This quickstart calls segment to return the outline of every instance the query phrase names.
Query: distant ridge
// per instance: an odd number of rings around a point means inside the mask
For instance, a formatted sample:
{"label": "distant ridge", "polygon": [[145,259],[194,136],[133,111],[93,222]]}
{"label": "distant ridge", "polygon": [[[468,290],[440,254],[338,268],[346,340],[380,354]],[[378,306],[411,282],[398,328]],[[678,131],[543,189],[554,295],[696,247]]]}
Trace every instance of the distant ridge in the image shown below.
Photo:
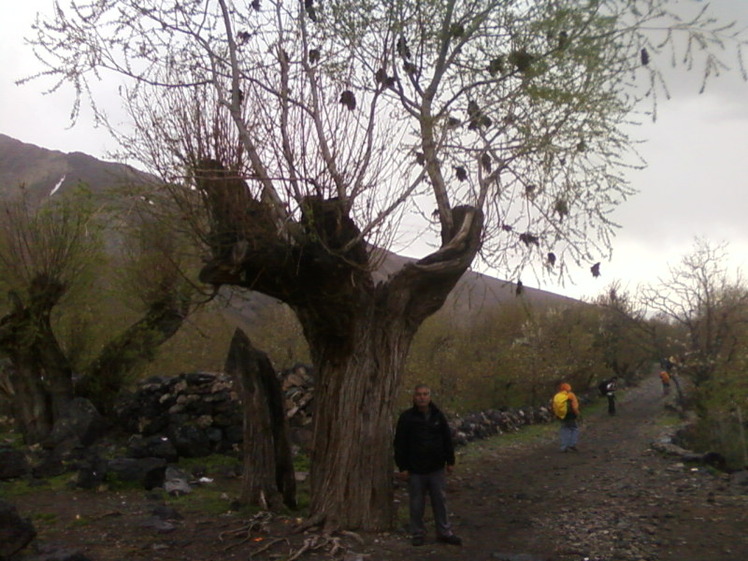
{"label": "distant ridge", "polygon": [[[474,312],[500,304],[511,302],[523,301],[528,304],[541,307],[550,306],[567,306],[581,303],[578,300],[524,285],[520,296],[516,295],[517,284],[469,270],[462,277],[451,293],[441,311],[460,315]],[[400,268],[407,262],[418,260],[388,252],[380,270],[380,274],[391,274]]]}
{"label": "distant ridge", "polygon": [[[152,176],[123,164],[102,161],[80,152],[67,153],[49,150],[0,134],[0,197],[6,196],[23,183],[35,200],[40,200],[55,190],[62,192],[83,182],[93,191],[98,192],[127,184],[144,183],[153,180]],[[516,296],[516,284],[468,270],[460,280],[442,309],[443,313],[463,316],[503,303],[519,300],[534,306],[562,305],[567,306],[580,303],[576,300],[550,292],[524,286],[520,296]],[[417,260],[387,252],[377,275],[382,279],[400,269],[405,263]],[[244,315],[265,306],[269,298],[262,295],[254,295],[239,306],[238,313]]]}
{"label": "distant ridge", "polygon": [[6,135],[0,134],[0,197],[10,193],[23,184],[34,201],[49,195],[57,187],[56,192],[64,192],[82,183],[94,191],[99,191],[127,184],[142,183],[148,179],[148,175],[124,164],[102,161],[81,152],[66,153],[50,150],[22,142]]}

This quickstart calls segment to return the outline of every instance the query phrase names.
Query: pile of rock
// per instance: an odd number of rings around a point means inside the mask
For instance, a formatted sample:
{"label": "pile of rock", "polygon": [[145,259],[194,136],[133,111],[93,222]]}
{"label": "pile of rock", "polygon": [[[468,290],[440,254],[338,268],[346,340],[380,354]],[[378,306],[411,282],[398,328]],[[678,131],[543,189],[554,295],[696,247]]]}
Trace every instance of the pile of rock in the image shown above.
{"label": "pile of rock", "polygon": [[455,445],[460,446],[473,441],[509,432],[517,432],[521,427],[532,424],[547,423],[553,421],[553,416],[547,407],[540,407],[532,408],[529,407],[511,410],[504,410],[490,409],[485,411],[468,414],[462,417],[456,416],[449,420]]}
{"label": "pile of rock", "polygon": [[[116,406],[117,425],[131,435],[129,442],[129,455],[134,458],[157,457],[174,463],[179,457],[200,457],[215,453],[227,453],[238,451],[243,439],[243,415],[239,389],[232,377],[220,373],[197,372],[184,374],[171,378],[151,378],[141,383],[134,392],[120,399]],[[314,379],[311,367],[299,363],[294,367],[279,373],[292,442],[301,447],[307,447],[311,438],[312,410],[314,391]]]}
{"label": "pile of rock", "polygon": [[[172,462],[180,456],[197,457],[212,453],[236,450],[242,441],[242,414],[239,394],[233,380],[226,375],[200,372],[180,375],[174,378],[152,378],[142,383],[135,392],[120,401],[117,408],[120,425],[135,436],[130,438],[130,456],[135,457],[160,457]],[[547,407],[511,409],[493,409],[450,418],[450,425],[457,445],[503,433],[515,432],[525,425],[551,422],[552,414]],[[289,426],[291,443],[302,449],[307,449],[311,442],[315,382],[313,368],[302,363],[279,373]]]}
{"label": "pile of rock", "polygon": [[243,436],[243,421],[238,392],[233,380],[224,374],[216,373],[196,372],[183,374],[172,378],[150,378],[139,385],[135,392],[120,399],[115,408],[118,426],[133,436],[129,439],[129,455],[136,458],[155,457],[173,462],[179,457],[201,457],[216,452],[223,453],[237,450]]}
{"label": "pile of rock", "polygon": [[285,398],[285,404],[286,414],[289,421],[293,426],[307,426],[311,424],[312,420],[312,403],[314,395],[314,380],[312,368],[303,364],[298,364],[293,367],[285,371],[281,372],[281,388]]}

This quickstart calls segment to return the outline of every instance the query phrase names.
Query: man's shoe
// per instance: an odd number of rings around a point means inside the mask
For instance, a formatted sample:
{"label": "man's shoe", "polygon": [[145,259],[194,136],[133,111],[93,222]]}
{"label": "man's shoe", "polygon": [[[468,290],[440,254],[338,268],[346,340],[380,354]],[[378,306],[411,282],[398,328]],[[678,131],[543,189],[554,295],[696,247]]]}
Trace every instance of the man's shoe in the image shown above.
{"label": "man's shoe", "polygon": [[570,446],[569,445],[568,450],[570,450],[574,452],[578,452],[578,450],[576,446]]}
{"label": "man's shoe", "polygon": [[411,540],[411,544],[414,546],[422,546],[425,544],[425,540],[424,536],[423,536],[417,535],[419,536],[413,536]]}
{"label": "man's shoe", "polygon": [[453,534],[444,536],[440,536],[436,539],[440,542],[452,545],[462,546],[462,542],[461,538]]}

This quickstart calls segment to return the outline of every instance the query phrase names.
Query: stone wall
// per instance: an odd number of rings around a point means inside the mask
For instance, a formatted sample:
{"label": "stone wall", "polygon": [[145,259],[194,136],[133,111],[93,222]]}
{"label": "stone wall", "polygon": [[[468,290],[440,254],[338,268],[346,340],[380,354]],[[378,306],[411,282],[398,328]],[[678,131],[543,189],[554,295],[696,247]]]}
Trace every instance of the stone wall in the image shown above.
{"label": "stone wall", "polygon": [[141,383],[134,392],[120,399],[115,408],[118,428],[131,436],[129,446],[134,457],[162,457],[173,462],[177,456],[188,457],[201,457],[216,452],[229,452],[237,449],[242,440],[242,427],[243,419],[239,398],[239,392],[231,378],[221,373],[196,372],[183,374],[172,378],[150,378]]}
{"label": "stone wall", "polygon": [[[163,457],[170,461],[176,456],[197,457],[216,452],[226,452],[238,449],[242,441],[242,415],[239,392],[232,379],[223,374],[201,372],[180,375],[174,378],[152,378],[142,383],[135,392],[121,400],[117,406],[118,423],[122,429],[131,434],[130,447],[134,457]],[[490,410],[458,416],[452,416],[449,420],[456,446],[464,445],[471,441],[518,430],[525,425],[550,422],[553,414],[545,407],[513,409],[514,410]],[[304,451],[310,445],[314,396],[314,380],[312,368],[302,365],[280,373],[292,445]]]}
{"label": "stone wall", "polygon": [[[76,487],[94,488],[105,480],[108,473],[123,481],[140,481],[147,489],[163,485],[168,464],[177,462],[180,457],[201,457],[216,453],[234,454],[239,461],[243,437],[243,415],[239,389],[232,378],[222,373],[194,372],[170,378],[157,377],[142,381],[132,393],[119,398],[115,408],[115,430],[96,442],[90,442],[91,426],[98,427],[101,421],[91,417],[87,401],[68,413],[70,418],[60,423],[60,437],[54,446],[22,450],[0,445],[0,479],[11,479],[31,475],[42,478],[70,471],[77,471]],[[525,425],[550,422],[553,416],[546,407],[509,410],[490,410],[458,416],[448,416],[456,446],[499,434],[518,431]],[[299,365],[280,374],[293,452],[308,452],[311,441],[314,394],[314,377],[311,367]]]}

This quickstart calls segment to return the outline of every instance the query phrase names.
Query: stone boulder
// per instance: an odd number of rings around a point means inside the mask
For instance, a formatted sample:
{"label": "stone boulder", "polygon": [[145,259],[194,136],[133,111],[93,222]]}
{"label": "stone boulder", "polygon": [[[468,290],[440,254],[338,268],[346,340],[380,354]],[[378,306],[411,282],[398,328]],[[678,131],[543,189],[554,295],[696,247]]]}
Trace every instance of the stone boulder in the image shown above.
{"label": "stone boulder", "polygon": [[84,398],[74,398],[61,416],[56,420],[51,432],[43,444],[45,448],[56,448],[60,447],[71,448],[77,445],[90,446],[106,431],[106,424],[104,419],[90,401]]}
{"label": "stone boulder", "polygon": [[127,455],[132,458],[144,458],[149,457],[162,458],[170,463],[176,462],[180,455],[172,442],[168,437],[161,435],[154,435],[148,436],[134,435],[129,438],[127,449]]}
{"label": "stone boulder", "polygon": [[118,458],[108,461],[107,466],[108,473],[112,476],[124,482],[136,482],[142,485],[148,490],[163,486],[165,472],[167,464],[165,460],[161,458]]}
{"label": "stone boulder", "polygon": [[243,417],[239,397],[234,388],[234,381],[228,375],[194,371],[171,378],[154,377],[142,382],[132,394],[122,396],[115,406],[118,427],[137,436],[130,439],[128,453],[133,457],[162,457],[173,463],[178,457],[201,457],[216,452],[234,452],[241,441]]}
{"label": "stone boulder", "polygon": [[0,500],[0,559],[9,559],[14,555],[23,549],[35,538],[36,532],[33,526],[29,520],[20,517],[15,506],[1,499]]}
{"label": "stone boulder", "polygon": [[0,480],[7,480],[22,477],[30,472],[30,465],[24,453],[8,446],[0,446]]}
{"label": "stone boulder", "polygon": [[54,544],[44,544],[38,548],[38,552],[34,555],[29,557],[24,557],[22,561],[91,561],[91,559],[78,550]]}

